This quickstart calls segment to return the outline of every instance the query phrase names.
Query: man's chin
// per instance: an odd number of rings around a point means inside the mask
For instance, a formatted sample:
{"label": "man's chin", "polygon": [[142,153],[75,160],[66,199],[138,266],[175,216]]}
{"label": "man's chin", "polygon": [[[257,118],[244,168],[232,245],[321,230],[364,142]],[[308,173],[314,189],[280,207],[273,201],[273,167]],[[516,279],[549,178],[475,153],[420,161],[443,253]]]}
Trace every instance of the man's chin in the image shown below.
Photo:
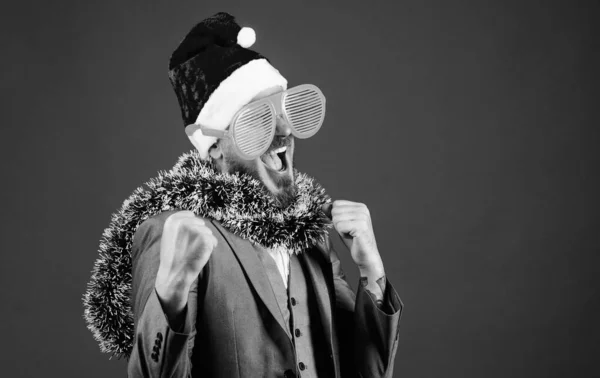
{"label": "man's chin", "polygon": [[260,166],[248,167],[240,164],[236,161],[229,162],[230,172],[238,172],[243,174],[247,174],[258,180],[262,185],[264,190],[273,198],[275,203],[278,208],[283,208],[287,207],[294,201],[296,194],[294,179],[294,172],[292,164],[287,167],[285,171],[280,172],[268,168],[263,162],[259,160]]}
{"label": "man's chin", "polygon": [[295,197],[295,189],[293,175],[293,170],[290,169],[283,172],[267,172],[270,182],[267,184],[263,179],[259,178],[265,189],[274,199],[277,207],[282,208],[288,207],[291,204]]}
{"label": "man's chin", "polygon": [[278,190],[286,190],[288,187],[293,186],[293,170],[289,169],[283,172],[268,172],[272,182]]}
{"label": "man's chin", "polygon": [[294,186],[290,184],[290,185],[283,187],[280,192],[276,193],[272,193],[272,195],[278,208],[286,208],[290,206],[293,202],[296,196],[296,191]]}

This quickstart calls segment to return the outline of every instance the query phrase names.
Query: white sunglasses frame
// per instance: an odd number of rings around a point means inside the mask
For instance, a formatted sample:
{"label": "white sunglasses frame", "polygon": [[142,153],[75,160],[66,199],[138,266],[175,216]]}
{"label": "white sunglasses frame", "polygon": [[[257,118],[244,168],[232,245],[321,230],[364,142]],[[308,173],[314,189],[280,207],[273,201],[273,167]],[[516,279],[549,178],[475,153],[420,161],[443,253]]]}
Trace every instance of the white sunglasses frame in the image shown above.
{"label": "white sunglasses frame", "polygon": [[[276,122],[277,118],[281,118],[290,126],[291,132],[296,138],[303,139],[309,138],[316,134],[322,126],[325,117],[326,101],[325,97],[322,92],[317,86],[310,84],[302,84],[278,93],[273,94],[256,101],[251,102],[245,105],[235,114],[226,130],[220,130],[201,125],[199,127],[203,135],[221,138],[225,138],[235,140],[233,136],[236,130],[231,127],[236,124],[237,119],[244,111],[258,107],[264,104],[267,104],[273,115],[271,122],[271,131],[269,140],[273,139],[276,129]],[[301,134],[295,129],[286,112],[283,108],[283,104],[287,96],[307,89],[314,90],[322,100],[323,106],[323,110],[320,121],[319,126],[309,134]],[[247,154],[240,150],[236,143],[233,143],[235,151],[239,156],[247,160],[251,160],[258,157],[268,150],[270,143],[261,151],[256,156]]]}

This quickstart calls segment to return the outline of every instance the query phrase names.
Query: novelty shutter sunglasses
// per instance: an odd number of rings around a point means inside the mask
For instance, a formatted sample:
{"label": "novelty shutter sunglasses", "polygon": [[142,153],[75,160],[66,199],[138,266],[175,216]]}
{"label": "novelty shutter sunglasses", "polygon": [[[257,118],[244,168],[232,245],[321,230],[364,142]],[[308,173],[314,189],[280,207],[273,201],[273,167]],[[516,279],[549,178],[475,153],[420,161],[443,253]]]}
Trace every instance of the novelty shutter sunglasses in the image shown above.
{"label": "novelty shutter sunglasses", "polygon": [[325,114],[325,98],[321,91],[316,86],[309,84],[303,84],[247,104],[234,115],[228,130],[217,130],[204,126],[200,126],[203,135],[221,138],[231,138],[237,154],[242,158],[249,160],[255,159],[267,151],[272,142],[276,129],[277,117],[282,117],[290,127],[293,135],[300,139],[308,138],[314,135],[322,126]]}

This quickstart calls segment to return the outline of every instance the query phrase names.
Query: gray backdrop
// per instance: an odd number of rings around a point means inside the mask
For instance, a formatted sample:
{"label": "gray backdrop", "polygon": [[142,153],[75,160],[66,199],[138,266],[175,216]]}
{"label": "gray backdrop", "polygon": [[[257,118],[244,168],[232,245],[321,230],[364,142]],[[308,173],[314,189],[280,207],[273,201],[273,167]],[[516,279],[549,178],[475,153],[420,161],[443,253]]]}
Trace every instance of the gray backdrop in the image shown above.
{"label": "gray backdrop", "polygon": [[[2,377],[125,377],[126,363],[102,354],[84,323],[81,299],[97,254],[98,241],[112,214],[138,185],[175,163],[178,156],[192,148],[184,133],[177,102],[167,77],[168,56],[194,23],[223,9],[257,31],[256,50],[267,56],[292,84],[311,83],[320,86],[328,98],[328,112],[323,130],[312,139],[297,142],[297,167],[315,177],[334,198],[365,202],[372,211],[376,235],[388,276],[406,303],[394,377],[588,377],[599,374],[599,290],[596,278],[599,269],[598,160],[598,27],[598,2],[504,1],[405,1],[371,2],[279,1],[267,2],[199,1],[102,1],[24,2],[4,5],[1,14],[2,242],[0,285],[1,373]],[[355,288],[358,276],[348,255],[342,261]]]}

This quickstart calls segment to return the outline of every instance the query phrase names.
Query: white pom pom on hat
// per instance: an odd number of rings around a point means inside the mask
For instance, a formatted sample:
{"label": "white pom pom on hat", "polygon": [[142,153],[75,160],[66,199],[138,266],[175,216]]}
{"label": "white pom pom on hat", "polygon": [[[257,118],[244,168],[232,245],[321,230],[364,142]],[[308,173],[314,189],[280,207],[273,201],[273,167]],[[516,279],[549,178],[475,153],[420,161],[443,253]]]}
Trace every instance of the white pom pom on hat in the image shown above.
{"label": "white pom pom on hat", "polygon": [[251,47],[254,43],[256,39],[256,35],[254,30],[252,28],[248,27],[242,27],[238,33],[237,38],[237,43],[242,47],[247,48]]}

